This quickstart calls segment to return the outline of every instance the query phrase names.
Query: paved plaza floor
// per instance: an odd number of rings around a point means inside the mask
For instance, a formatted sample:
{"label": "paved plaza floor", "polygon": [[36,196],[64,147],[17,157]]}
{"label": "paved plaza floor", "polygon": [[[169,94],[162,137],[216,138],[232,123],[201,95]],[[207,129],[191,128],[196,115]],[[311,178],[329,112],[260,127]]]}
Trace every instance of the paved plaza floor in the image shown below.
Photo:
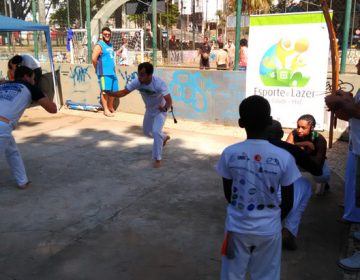
{"label": "paved plaza floor", "polygon": [[[90,280],[94,279],[155,280],[219,280],[220,264],[220,247],[222,242],[226,204],[223,193],[221,180],[214,170],[214,166],[223,148],[244,138],[244,131],[237,127],[225,126],[180,120],[176,126],[169,117],[164,129],[172,136],[164,150],[163,166],[159,170],[152,167],[151,155],[152,139],[142,136],[142,116],[120,113],[113,118],[106,118],[100,113],[72,111],[64,109],[55,115],[51,115],[38,108],[31,108],[26,111],[14,135],[21,151],[32,183],[28,190],[17,190],[4,159],[0,160],[0,280]],[[320,197],[313,195],[303,218],[298,238],[298,250],[294,252],[283,251],[282,264],[282,280],[334,280],[343,279],[343,274],[336,264],[337,259],[348,254],[348,235],[350,226],[338,222],[342,211],[338,206],[342,199],[344,162],[346,155],[346,142],[336,142],[328,154],[332,170],[331,191]]]}

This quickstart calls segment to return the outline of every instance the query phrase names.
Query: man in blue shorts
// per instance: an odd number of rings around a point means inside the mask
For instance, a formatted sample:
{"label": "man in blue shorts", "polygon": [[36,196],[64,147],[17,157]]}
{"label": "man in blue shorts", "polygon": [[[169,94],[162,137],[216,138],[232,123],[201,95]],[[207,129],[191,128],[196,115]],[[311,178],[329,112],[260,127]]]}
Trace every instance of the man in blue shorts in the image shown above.
{"label": "man in blue shorts", "polygon": [[104,115],[110,117],[114,116],[115,109],[114,108],[114,97],[111,96],[105,93],[108,92],[118,91],[118,82],[115,70],[114,51],[113,46],[110,42],[111,38],[111,31],[109,27],[104,27],[102,30],[102,40],[99,40],[95,46],[92,55],[92,62],[97,74],[100,88],[100,98],[104,111]]}

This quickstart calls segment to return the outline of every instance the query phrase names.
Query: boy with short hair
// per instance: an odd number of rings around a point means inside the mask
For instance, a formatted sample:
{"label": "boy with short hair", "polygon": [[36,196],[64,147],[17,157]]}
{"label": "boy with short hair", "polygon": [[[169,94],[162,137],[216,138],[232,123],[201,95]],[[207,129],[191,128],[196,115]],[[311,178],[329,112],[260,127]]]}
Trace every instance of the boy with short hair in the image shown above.
{"label": "boy with short hair", "polygon": [[[278,190],[282,185],[282,192],[288,192],[287,187],[301,176],[294,159],[288,152],[271,144],[267,140],[267,126],[271,124],[272,119],[270,115],[271,110],[269,102],[261,96],[251,96],[242,101],[239,107],[240,118],[239,126],[246,129],[247,137],[245,141],[227,147],[223,152],[217,166],[217,171],[223,178],[225,196],[229,203],[227,210],[226,227],[226,237],[222,249],[222,263],[221,280],[239,280],[246,279],[246,273],[250,274],[252,280],[275,280],[280,279],[281,253],[281,214]],[[283,202],[293,205],[291,199]]]}

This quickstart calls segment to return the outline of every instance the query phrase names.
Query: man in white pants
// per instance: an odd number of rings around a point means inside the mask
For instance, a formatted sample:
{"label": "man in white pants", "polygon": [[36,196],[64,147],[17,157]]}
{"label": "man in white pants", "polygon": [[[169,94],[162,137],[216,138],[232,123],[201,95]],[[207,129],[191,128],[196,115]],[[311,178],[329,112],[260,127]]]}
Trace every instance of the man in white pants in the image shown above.
{"label": "man in white pants", "polygon": [[[326,106],[339,118],[346,121],[349,121],[349,132],[350,136],[348,157],[346,169],[345,180],[344,207],[344,212],[343,219],[351,222],[360,223],[360,87],[355,96],[353,96],[345,92],[339,92],[335,95],[330,95],[325,98]],[[338,261],[338,265],[342,268],[349,271],[360,271],[360,251],[356,251],[353,255],[347,258],[341,259]],[[360,58],[356,66],[358,75],[360,75]],[[354,238],[359,240],[359,231],[354,232]]]}
{"label": "man in white pants", "polygon": [[50,113],[57,113],[57,106],[43,94],[40,89],[35,86],[35,72],[26,66],[18,66],[15,71],[15,82],[7,82],[0,85],[0,154],[4,154],[19,188],[24,189],[29,186],[30,182],[27,177],[23,161],[19,152],[15,141],[12,135],[12,132],[21,116],[27,107],[34,101],[40,104],[44,109]]}
{"label": "man in white pants", "polygon": [[152,157],[154,161],[154,167],[158,169],[161,165],[163,147],[170,138],[170,137],[162,132],[163,127],[167,116],[167,111],[172,107],[172,99],[165,82],[158,77],[153,75],[154,69],[152,64],[148,62],[145,62],[138,65],[138,77],[131,82],[122,90],[114,92],[107,92],[109,95],[121,98],[127,95],[134,90],[138,90],[142,96],[146,109],[143,122],[143,130],[145,135],[150,136],[154,138],[152,153]]}

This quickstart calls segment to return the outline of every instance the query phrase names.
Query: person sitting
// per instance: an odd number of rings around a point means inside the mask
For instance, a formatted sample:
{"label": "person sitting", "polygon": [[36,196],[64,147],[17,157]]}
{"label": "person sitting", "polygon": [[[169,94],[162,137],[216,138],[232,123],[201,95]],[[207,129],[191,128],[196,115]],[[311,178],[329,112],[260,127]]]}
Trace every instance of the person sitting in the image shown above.
{"label": "person sitting", "polygon": [[289,143],[294,144],[302,149],[307,152],[314,161],[321,166],[322,166],[323,172],[322,176],[313,176],[316,183],[316,188],[315,193],[319,195],[324,193],[325,190],[329,190],[330,187],[328,183],[330,178],[330,170],[328,164],[326,160],[327,142],[325,138],[320,134],[314,130],[316,123],[315,118],[309,114],[305,114],[300,117],[297,121],[297,128],[292,131],[288,136],[286,141]]}
{"label": "person sitting", "polygon": [[[293,204],[292,208],[288,214],[282,212],[282,245],[283,249],[292,250],[296,250],[297,248],[296,240],[302,215],[305,210],[312,193],[311,190],[311,184],[309,180],[303,176],[296,180],[293,185]],[[272,144],[289,152],[295,159],[296,163],[300,169],[302,169],[310,173],[315,176],[318,176],[322,175],[322,167],[313,161],[307,153],[300,148],[296,146],[281,140],[284,134],[280,121],[273,120],[272,125],[268,126],[267,131],[268,141]],[[280,191],[279,196],[282,195]]]}

